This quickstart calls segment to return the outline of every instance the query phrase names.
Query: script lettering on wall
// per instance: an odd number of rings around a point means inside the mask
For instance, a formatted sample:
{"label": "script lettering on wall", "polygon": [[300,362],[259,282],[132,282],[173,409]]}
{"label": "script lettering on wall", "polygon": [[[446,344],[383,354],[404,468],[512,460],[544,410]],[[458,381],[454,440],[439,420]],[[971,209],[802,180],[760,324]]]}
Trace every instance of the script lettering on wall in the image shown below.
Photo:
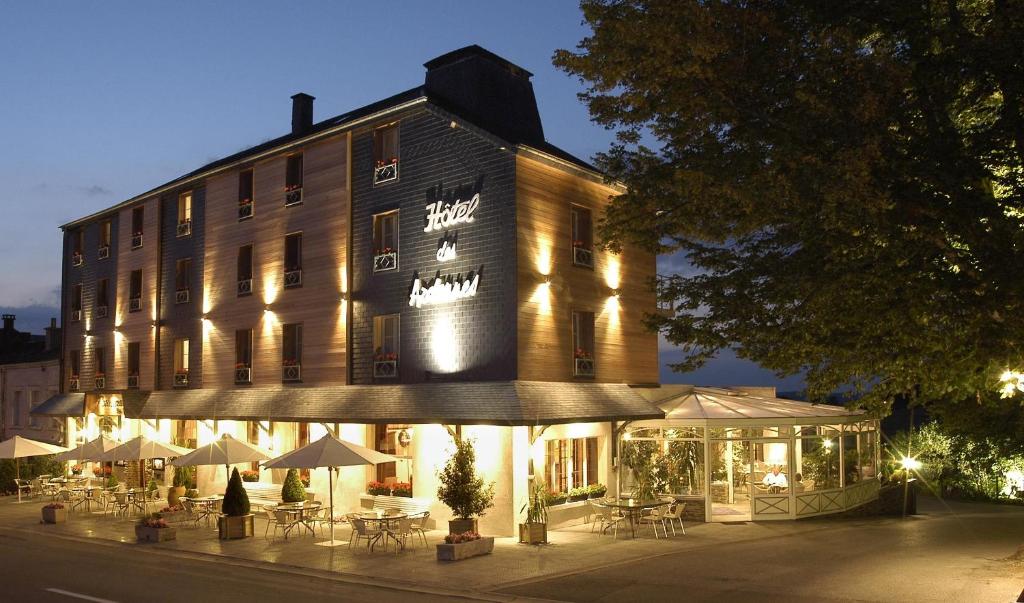
{"label": "script lettering on wall", "polygon": [[447,303],[476,295],[482,273],[483,267],[476,271],[471,271],[464,276],[462,274],[442,275],[439,270],[433,278],[425,282],[419,278],[418,274],[414,276],[409,298],[409,305],[418,308],[425,306]]}
{"label": "script lettering on wall", "polygon": [[483,182],[482,176],[472,185],[463,185],[452,189],[444,190],[440,183],[427,191],[428,203],[425,207],[426,212],[424,232],[429,233],[449,228],[461,224],[472,224],[475,220],[475,213],[480,204],[481,198],[480,194]]}
{"label": "script lettering on wall", "polygon": [[457,257],[457,233],[449,234],[447,231],[444,236],[439,239],[436,256],[437,261],[442,262],[453,260]]}

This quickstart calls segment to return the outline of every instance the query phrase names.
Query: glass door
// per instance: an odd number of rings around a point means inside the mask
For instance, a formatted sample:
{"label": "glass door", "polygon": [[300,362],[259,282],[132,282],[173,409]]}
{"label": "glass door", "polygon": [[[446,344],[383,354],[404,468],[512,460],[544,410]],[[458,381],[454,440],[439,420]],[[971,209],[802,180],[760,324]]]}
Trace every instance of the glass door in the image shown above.
{"label": "glass door", "polygon": [[751,520],[752,468],[752,446],[749,440],[729,440],[710,441],[710,455],[708,461],[711,478],[709,497],[712,521],[747,521]]}

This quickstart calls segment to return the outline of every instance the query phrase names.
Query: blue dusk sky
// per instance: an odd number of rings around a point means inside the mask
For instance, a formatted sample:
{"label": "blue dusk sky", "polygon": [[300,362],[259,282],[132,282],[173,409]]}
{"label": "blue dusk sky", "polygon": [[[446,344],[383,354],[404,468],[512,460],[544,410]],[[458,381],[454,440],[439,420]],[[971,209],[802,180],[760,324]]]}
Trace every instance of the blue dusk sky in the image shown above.
{"label": "blue dusk sky", "polygon": [[[576,99],[582,84],[551,66],[553,50],[572,47],[588,33],[574,1],[461,2],[449,1],[416,2],[399,0],[381,4],[358,2],[8,2],[0,6],[4,32],[0,40],[0,196],[0,309],[18,314],[18,328],[39,332],[58,311],[60,275],[60,224],[124,200],[218,158],[288,132],[292,94],[301,91],[314,95],[317,122],[423,83],[425,61],[465,45],[478,44],[533,72],[533,83],[548,140],[587,160],[610,143],[614,135],[590,122],[586,108]],[[707,384],[778,385],[781,390],[801,388],[800,379],[784,379],[727,353],[696,373],[680,376],[663,367],[662,381]],[[680,354],[662,343],[662,362],[670,362]]]}

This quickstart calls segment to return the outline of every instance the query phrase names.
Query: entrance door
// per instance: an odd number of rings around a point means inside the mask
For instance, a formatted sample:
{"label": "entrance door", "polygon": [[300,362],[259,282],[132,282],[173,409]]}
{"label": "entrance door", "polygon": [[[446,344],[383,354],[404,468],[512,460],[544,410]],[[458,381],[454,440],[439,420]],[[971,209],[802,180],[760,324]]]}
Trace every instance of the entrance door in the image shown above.
{"label": "entrance door", "polygon": [[748,440],[727,440],[723,441],[712,441],[710,445],[709,470],[711,474],[711,480],[709,496],[712,521],[749,521],[751,517],[752,474],[751,465],[752,443]]}

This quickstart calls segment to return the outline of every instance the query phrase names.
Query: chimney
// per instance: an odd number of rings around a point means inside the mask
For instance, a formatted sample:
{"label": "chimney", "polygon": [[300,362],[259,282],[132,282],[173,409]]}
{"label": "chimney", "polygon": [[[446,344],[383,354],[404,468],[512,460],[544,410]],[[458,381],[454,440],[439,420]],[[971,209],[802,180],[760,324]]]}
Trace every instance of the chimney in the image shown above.
{"label": "chimney", "polygon": [[456,113],[513,143],[541,144],[544,140],[541,121],[530,79],[532,73],[476,45],[472,45],[447,53],[424,64],[427,70],[424,85],[427,93],[451,106]]}
{"label": "chimney", "polygon": [[56,325],[56,318],[51,317],[50,325],[44,329],[45,333],[45,351],[49,352],[51,351],[58,350],[60,346],[60,336],[61,330]]}
{"label": "chimney", "polygon": [[2,314],[3,326],[3,331],[6,333],[12,333],[14,330],[14,323],[16,316],[13,314]]}
{"label": "chimney", "polygon": [[316,97],[300,92],[291,97],[293,101],[292,110],[292,134],[305,134],[311,130],[313,122],[313,102]]}

